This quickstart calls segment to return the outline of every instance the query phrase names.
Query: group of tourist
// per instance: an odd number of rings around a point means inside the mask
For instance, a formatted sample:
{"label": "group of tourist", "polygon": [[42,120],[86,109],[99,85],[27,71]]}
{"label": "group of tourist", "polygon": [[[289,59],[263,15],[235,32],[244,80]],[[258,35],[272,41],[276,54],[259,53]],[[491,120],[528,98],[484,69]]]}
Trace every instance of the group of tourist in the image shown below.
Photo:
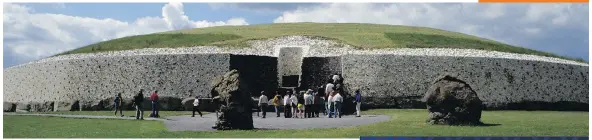
{"label": "group of tourist", "polygon": [[[138,119],[143,120],[144,116],[142,103],[144,102],[144,94],[143,96],[144,89],[140,89],[138,93],[134,96],[132,101],[132,105],[136,110],[136,119]],[[152,112],[149,116],[149,117],[153,117],[157,118],[161,116],[159,116],[158,105],[158,92],[159,91],[155,90],[150,97]],[[115,114],[117,117],[117,112],[119,111],[121,117],[125,116],[124,115],[122,109],[123,111],[122,105],[123,107],[123,99],[120,92],[115,97],[114,102]]]}
{"label": "group of tourist", "polygon": [[[276,117],[280,117],[280,109],[284,107],[284,118],[310,118],[319,117],[320,111],[329,118],[341,118],[343,114],[341,109],[344,101],[343,92],[343,79],[338,75],[334,75],[329,78],[327,84],[319,87],[317,90],[309,89],[305,91],[301,91],[298,93],[293,89],[287,90],[283,98],[277,90],[271,100],[271,103],[275,109]],[[262,113],[262,118],[266,118],[266,112],[265,110],[268,106],[268,98],[262,90],[258,104]],[[355,90],[356,117],[360,117],[361,94],[359,90]],[[283,104],[279,102],[283,100]]]}
{"label": "group of tourist", "polygon": [[[309,118],[320,117],[320,111],[329,118],[341,118],[343,114],[341,109],[345,98],[342,96],[343,86],[343,81],[340,75],[332,75],[328,80],[327,84],[320,86],[317,90],[309,89],[305,91],[301,91],[297,93],[295,89],[287,90],[283,98],[277,90],[271,101],[276,113],[276,117],[280,117],[280,110],[282,106],[284,109],[284,118]],[[136,111],[136,119],[143,120],[144,116],[142,103],[144,102],[144,89],[140,89],[138,93],[133,97],[132,104]],[[158,101],[158,92],[156,89],[150,97],[152,112],[149,117],[159,118]],[[123,101],[121,93],[118,93],[115,97],[114,101],[115,115],[119,112],[120,116],[123,117]],[[266,112],[265,110],[268,106],[268,98],[262,90],[258,104],[262,113],[262,118],[266,118]],[[361,94],[359,90],[355,90],[356,117],[360,117]],[[192,117],[195,117],[195,112],[198,112],[201,117],[203,115],[199,109],[200,100],[199,102],[199,96],[196,96],[193,105]],[[279,102],[283,100],[283,104]]]}

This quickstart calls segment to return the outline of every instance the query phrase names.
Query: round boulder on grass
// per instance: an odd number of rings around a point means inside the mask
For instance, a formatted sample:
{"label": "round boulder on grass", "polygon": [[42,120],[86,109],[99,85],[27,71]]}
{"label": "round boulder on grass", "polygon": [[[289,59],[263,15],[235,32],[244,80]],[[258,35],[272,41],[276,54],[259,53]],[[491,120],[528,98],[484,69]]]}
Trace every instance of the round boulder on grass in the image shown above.
{"label": "round boulder on grass", "polygon": [[465,82],[449,75],[445,75],[438,78],[430,87],[425,95],[423,100],[426,102],[428,111],[430,115],[428,121],[431,124],[460,125],[478,125],[483,124],[480,122],[482,107],[482,102],[479,98],[474,90]]}

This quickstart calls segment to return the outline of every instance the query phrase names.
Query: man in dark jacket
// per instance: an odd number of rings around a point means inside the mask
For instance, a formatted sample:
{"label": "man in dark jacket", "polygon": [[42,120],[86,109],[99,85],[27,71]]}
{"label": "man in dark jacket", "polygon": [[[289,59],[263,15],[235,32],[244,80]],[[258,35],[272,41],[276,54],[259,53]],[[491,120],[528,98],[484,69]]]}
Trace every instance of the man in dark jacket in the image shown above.
{"label": "man in dark jacket", "polygon": [[143,120],[143,114],[142,103],[144,99],[143,92],[145,91],[142,89],[141,88],[139,92],[135,97],[134,95],[133,105],[135,106],[136,110],[136,119],[140,119]]}

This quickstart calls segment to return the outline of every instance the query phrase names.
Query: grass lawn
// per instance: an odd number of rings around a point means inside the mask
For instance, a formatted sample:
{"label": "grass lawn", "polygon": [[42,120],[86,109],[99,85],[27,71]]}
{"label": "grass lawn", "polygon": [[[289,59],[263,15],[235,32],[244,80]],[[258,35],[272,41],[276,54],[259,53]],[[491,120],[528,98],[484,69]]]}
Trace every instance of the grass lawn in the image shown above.
{"label": "grass lawn", "polygon": [[392,117],[390,121],[380,123],[361,126],[342,128],[298,130],[262,130],[202,132],[168,132],[162,121],[113,120],[105,119],[81,119],[50,117],[26,116],[14,116],[4,115],[4,138],[145,138],[149,137],[164,138],[277,138],[281,137],[288,138],[340,138],[344,137],[355,138],[362,136],[588,136],[588,112],[516,111],[488,111],[483,113],[482,121],[493,126],[472,127],[466,126],[435,126],[424,124],[427,114],[425,110],[410,110],[381,109],[363,112],[367,114],[386,114]]}
{"label": "grass lawn", "polygon": [[[487,50],[506,52],[537,55],[570,59],[565,57],[559,56],[553,54],[505,44],[495,41],[466,34],[431,28],[421,27],[390,25],[346,23],[280,23],[278,24],[266,24],[242,26],[222,26],[205,28],[181,30],[145,35],[131,36],[97,43],[59,54],[57,55],[80,53],[87,53],[126,50],[146,48],[168,48],[202,46],[237,47],[248,47],[247,41],[265,39],[285,36],[298,35],[313,36],[333,40],[360,48],[370,49],[379,48],[465,48]],[[583,62],[583,58],[575,60]]]}
{"label": "grass lawn", "polygon": [[[114,111],[65,111],[61,112],[28,112],[26,113],[35,114],[54,114],[73,115],[88,115],[107,116],[114,116]],[[159,111],[159,115],[164,118],[164,117],[171,116],[188,115],[192,115],[192,111]],[[133,111],[123,111],[124,116],[135,116],[137,112]],[[149,110],[145,110],[144,113],[144,117],[148,117],[150,115],[151,111]],[[202,111],[203,114],[207,114],[209,112],[206,112]],[[119,116],[119,111],[118,114]]]}

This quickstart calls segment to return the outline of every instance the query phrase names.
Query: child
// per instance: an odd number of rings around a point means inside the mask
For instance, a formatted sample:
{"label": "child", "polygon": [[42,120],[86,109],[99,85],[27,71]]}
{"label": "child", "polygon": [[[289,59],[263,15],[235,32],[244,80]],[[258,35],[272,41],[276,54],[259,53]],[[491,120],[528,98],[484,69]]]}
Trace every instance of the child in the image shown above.
{"label": "child", "polygon": [[300,118],[304,118],[305,116],[304,115],[304,110],[305,112],[304,107],[305,106],[301,103],[298,103],[298,113],[300,117]]}

